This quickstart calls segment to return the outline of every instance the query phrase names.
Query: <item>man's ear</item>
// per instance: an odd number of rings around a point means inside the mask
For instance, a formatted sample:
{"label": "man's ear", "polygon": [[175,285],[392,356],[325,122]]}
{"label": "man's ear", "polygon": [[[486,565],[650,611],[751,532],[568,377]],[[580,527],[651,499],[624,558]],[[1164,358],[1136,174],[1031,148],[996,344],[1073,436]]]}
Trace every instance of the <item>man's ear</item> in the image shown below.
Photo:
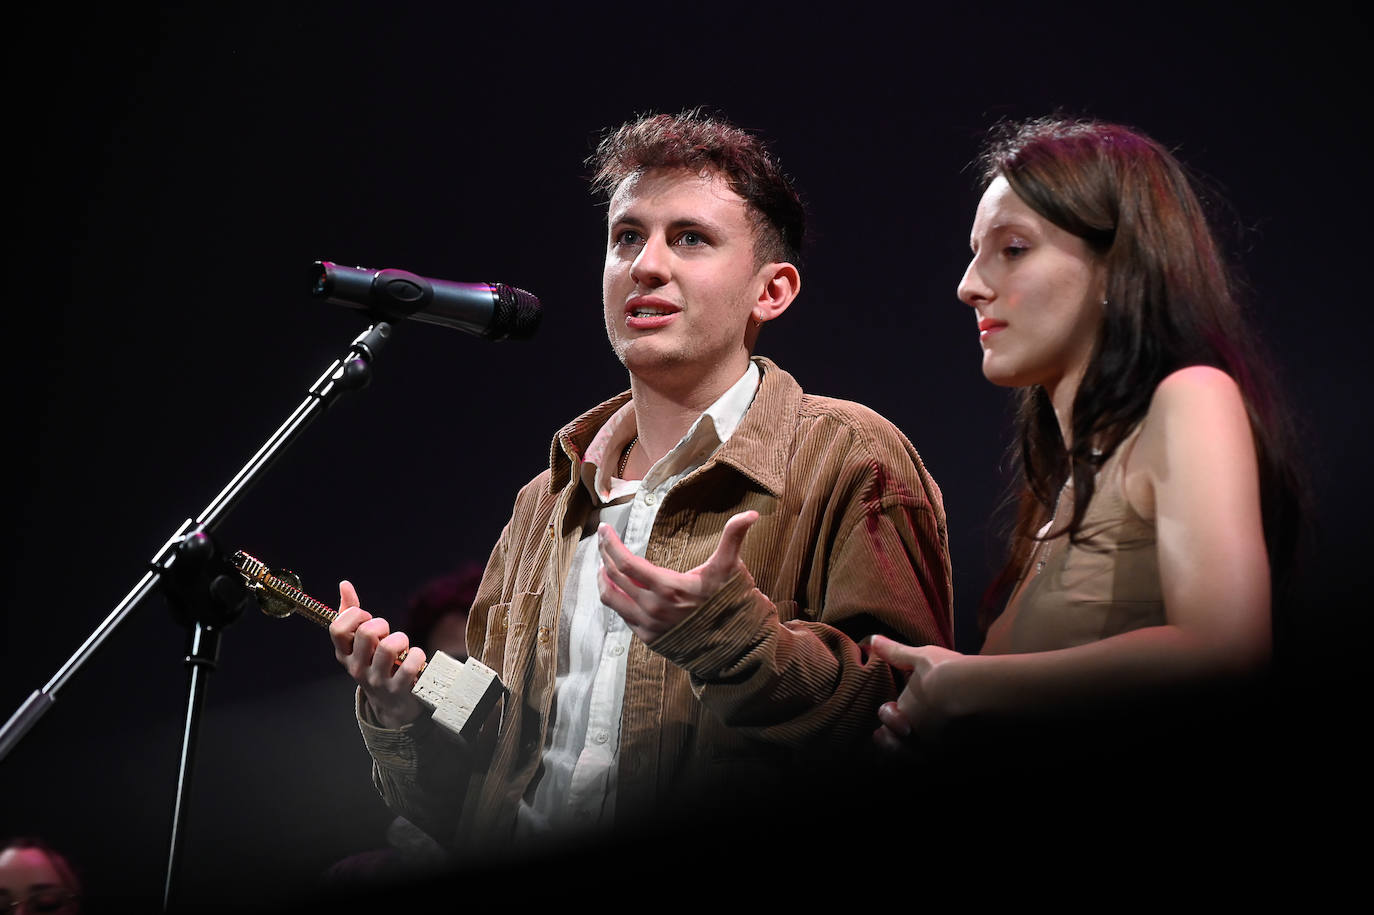
{"label": "man's ear", "polygon": [[764,280],[759,296],[751,312],[752,323],[760,325],[779,317],[790,305],[799,293],[801,283],[799,270],[790,262],[778,262],[765,265],[760,271]]}

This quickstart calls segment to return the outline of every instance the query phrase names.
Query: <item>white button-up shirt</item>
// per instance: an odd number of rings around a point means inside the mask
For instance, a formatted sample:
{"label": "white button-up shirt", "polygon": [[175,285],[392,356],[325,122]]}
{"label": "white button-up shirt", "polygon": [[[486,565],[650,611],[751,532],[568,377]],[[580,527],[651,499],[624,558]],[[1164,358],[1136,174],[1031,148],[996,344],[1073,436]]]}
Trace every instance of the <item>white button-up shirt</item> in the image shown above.
{"label": "white button-up shirt", "polygon": [[621,454],[637,433],[633,403],[627,403],[605,423],[589,446],[579,472],[595,504],[571,563],[562,602],[554,714],[549,729],[540,773],[533,790],[523,799],[518,815],[518,832],[531,835],[610,824],[614,818],[620,723],[631,631],[618,614],[600,601],[598,578],[600,567],[596,533],[599,522],[611,525],[631,552],[643,557],[660,505],[675,484],[704,463],[732,435],[753,400],[762,375],[752,360],[744,375],[697,419],[682,440],[638,481],[626,481],[614,476]]}

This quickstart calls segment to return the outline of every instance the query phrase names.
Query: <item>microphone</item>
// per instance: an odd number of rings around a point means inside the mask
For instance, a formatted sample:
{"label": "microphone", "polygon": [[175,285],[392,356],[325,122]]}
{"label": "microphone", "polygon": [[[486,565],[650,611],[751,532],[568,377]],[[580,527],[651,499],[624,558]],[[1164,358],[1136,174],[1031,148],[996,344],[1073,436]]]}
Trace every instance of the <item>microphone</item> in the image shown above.
{"label": "microphone", "polygon": [[366,311],[381,319],[395,322],[406,318],[456,329],[492,340],[528,339],[537,331],[542,315],[539,300],[529,292],[502,284],[462,283],[424,277],[399,269],[373,270],[361,267],[345,267],[326,261],[316,261],[312,267],[313,283],[312,295],[331,303]]}

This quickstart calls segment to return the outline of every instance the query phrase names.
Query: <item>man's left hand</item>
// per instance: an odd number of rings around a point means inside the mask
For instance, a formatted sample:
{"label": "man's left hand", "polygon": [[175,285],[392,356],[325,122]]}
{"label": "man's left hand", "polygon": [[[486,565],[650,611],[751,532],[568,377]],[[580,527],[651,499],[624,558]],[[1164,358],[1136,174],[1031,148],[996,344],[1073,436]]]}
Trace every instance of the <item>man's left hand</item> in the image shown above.
{"label": "man's left hand", "polygon": [[612,529],[604,523],[598,527],[599,548],[602,564],[599,579],[601,600],[623,618],[631,630],[646,644],[650,644],[697,610],[738,571],[750,576],[739,556],[745,534],[760,515],[751,510],[734,515],[726,524],[716,550],[706,562],[685,573],[662,568],[630,552]]}

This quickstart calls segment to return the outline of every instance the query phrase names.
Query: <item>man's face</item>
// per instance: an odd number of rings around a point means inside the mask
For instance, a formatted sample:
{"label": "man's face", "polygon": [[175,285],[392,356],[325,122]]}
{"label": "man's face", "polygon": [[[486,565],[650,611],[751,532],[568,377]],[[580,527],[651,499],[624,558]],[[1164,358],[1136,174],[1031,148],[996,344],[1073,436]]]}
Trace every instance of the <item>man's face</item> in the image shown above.
{"label": "man's face", "polygon": [[608,337],[617,356],[637,379],[679,390],[722,391],[745,371],[749,355],[749,318],[767,281],[768,265],[756,265],[753,230],[745,202],[715,173],[699,174],[683,169],[659,169],[626,178],[611,198],[608,215],[608,240],[603,279],[603,300]]}

